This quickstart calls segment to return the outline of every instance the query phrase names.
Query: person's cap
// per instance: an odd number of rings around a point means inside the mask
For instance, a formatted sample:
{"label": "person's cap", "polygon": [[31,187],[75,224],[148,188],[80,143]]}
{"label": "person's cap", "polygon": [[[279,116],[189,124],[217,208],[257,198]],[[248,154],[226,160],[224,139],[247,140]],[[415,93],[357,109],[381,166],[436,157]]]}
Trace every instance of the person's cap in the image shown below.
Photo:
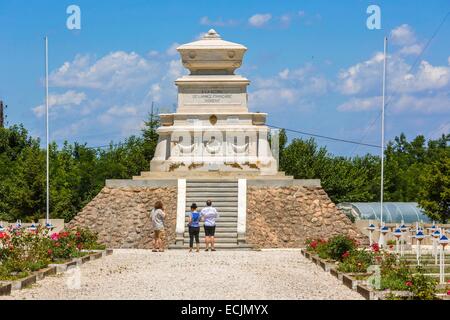
{"label": "person's cap", "polygon": [[191,205],[191,209],[196,209],[197,207],[196,203],[192,203]]}

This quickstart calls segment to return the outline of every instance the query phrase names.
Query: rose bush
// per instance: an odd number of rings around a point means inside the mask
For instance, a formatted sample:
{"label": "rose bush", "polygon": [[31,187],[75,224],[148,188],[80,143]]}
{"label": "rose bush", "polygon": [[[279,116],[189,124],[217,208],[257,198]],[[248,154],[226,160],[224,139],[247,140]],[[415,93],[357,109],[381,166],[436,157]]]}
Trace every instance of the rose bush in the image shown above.
{"label": "rose bush", "polygon": [[81,250],[105,249],[105,246],[97,243],[97,235],[88,230],[78,229],[63,230],[61,233],[54,233],[45,228],[38,227],[34,230],[18,228],[11,228],[6,232],[0,232],[0,280],[12,280],[23,277],[34,271],[44,268],[53,262],[62,262],[84,254]]}

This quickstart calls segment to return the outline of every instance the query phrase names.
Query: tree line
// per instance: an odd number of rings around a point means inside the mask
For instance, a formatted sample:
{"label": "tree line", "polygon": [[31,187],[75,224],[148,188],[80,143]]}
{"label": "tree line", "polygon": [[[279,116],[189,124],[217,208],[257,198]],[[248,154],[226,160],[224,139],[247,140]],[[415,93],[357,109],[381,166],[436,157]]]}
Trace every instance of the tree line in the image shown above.
{"label": "tree line", "polygon": [[[70,221],[103,187],[106,179],[127,179],[149,169],[149,163],[154,154],[158,137],[155,129],[160,125],[157,117],[150,115],[140,136],[131,136],[119,144],[111,144],[106,148],[90,148],[85,144],[65,142],[60,148],[54,142],[49,147],[50,169],[50,215],[54,218],[60,218]],[[447,222],[450,214],[450,134],[435,140],[427,140],[421,135],[410,141],[403,134],[388,143],[385,154],[386,159],[385,176],[385,201],[417,201],[430,217],[442,222]],[[335,156],[329,153],[325,147],[320,147],[314,139],[294,139],[288,143],[286,135],[283,130],[280,135],[280,170],[299,179],[321,179],[324,188],[334,202],[357,202],[380,201],[380,156],[370,155],[351,157]],[[22,125],[14,125],[7,128],[0,128],[0,220],[5,221],[33,221],[45,217],[46,199],[45,149],[41,148],[39,139],[31,137]]]}

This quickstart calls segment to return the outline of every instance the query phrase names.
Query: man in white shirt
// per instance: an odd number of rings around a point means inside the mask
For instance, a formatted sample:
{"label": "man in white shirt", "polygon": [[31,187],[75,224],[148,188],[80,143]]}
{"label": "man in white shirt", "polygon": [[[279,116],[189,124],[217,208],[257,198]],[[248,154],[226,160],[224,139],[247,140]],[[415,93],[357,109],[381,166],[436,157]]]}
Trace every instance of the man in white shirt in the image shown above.
{"label": "man in white shirt", "polygon": [[215,234],[216,220],[219,216],[219,215],[217,211],[213,206],[212,208],[212,203],[209,199],[206,203],[206,207],[202,209],[200,215],[204,222],[205,238],[206,250],[204,251],[209,251],[209,246],[211,247],[211,251],[216,251],[215,248],[215,243],[214,236]]}

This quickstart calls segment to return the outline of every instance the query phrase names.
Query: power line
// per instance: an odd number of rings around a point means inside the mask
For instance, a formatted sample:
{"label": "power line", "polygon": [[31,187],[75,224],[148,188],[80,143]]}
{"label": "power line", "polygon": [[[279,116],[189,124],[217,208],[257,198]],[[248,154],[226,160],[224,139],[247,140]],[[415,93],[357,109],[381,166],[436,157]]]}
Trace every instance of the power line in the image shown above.
{"label": "power line", "polygon": [[281,129],[286,131],[300,134],[318,138],[325,139],[333,141],[346,143],[359,145],[376,148],[381,148],[381,146],[372,144],[358,142],[358,141],[336,138],[328,136],[311,133],[298,130],[291,129],[279,127],[278,126],[268,125],[269,127],[277,129]]}

